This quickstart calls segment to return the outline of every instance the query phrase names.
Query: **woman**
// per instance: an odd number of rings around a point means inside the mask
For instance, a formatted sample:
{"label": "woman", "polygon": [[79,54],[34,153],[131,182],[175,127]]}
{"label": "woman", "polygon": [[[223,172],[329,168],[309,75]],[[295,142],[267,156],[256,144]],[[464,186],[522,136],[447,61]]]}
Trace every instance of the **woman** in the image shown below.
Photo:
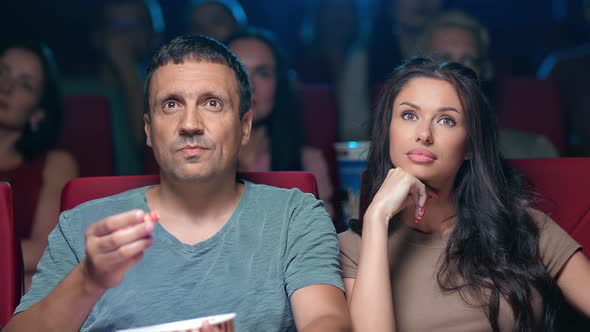
{"label": "woman", "polygon": [[307,83],[326,83],[334,86],[338,109],[338,136],[341,141],[358,140],[368,140],[369,129],[367,125],[369,121],[370,108],[368,82],[367,25],[368,16],[365,9],[355,0],[322,0],[307,3],[307,9],[302,27],[300,53],[297,57],[297,69],[300,79]]}
{"label": "woman", "polygon": [[187,29],[189,33],[205,35],[215,39],[221,42],[225,42],[233,35],[245,29],[248,24],[247,16],[243,8],[239,2],[235,0],[192,0],[188,2],[187,15]]}
{"label": "woman", "polygon": [[248,72],[252,87],[252,98],[253,126],[248,145],[241,149],[239,170],[244,171],[256,171],[305,170],[314,174],[318,183],[319,194],[325,205],[327,211],[333,216],[332,199],[332,187],[325,158],[320,150],[303,145],[302,141],[299,104],[289,76],[289,69],[272,36],[269,32],[255,29],[250,29],[245,32],[232,37],[227,44],[244,65]]}
{"label": "woman", "polygon": [[590,289],[586,280],[590,277],[590,264],[575,241],[544,214],[531,208],[517,176],[503,161],[498,150],[494,113],[490,110],[473,71],[459,64],[414,57],[396,69],[386,86],[374,122],[372,143],[368,163],[369,185],[369,204],[362,222],[340,236],[343,276],[353,323],[359,331],[441,331],[505,331],[552,330],[560,288],[566,298],[586,314],[590,315]]}
{"label": "woman", "polygon": [[77,165],[71,155],[63,151],[54,149],[59,137],[63,108],[63,101],[57,76],[57,70],[49,49],[43,45],[22,43],[13,45],[0,51],[0,181],[9,181],[13,189],[15,226],[17,236],[20,240],[23,254],[25,275],[25,285],[27,289],[46,244],[48,235],[58,220],[61,189],[67,181],[77,176]]}

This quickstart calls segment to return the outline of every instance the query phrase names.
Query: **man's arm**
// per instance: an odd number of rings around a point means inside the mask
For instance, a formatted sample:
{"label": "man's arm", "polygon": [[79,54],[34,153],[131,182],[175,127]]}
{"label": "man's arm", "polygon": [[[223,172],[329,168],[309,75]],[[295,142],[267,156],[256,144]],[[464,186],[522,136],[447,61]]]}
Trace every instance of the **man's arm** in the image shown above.
{"label": "man's arm", "polygon": [[299,289],[292,294],[291,299],[291,304],[297,330],[306,332],[317,331],[351,331],[350,317],[347,306],[344,294],[340,289],[334,286],[322,284],[316,284]]}
{"label": "man's arm", "polygon": [[83,263],[79,263],[67,277],[62,280],[58,285],[46,298],[22,312],[17,314],[11,319],[6,327],[5,331],[9,332],[14,331],[35,331],[39,330],[48,331],[78,331],[95,304],[100,298],[106,290],[98,288],[89,283],[87,278],[84,274],[82,266]]}
{"label": "man's arm", "polygon": [[151,218],[143,212],[136,210],[109,217],[89,227],[86,234],[86,258],[79,264],[43,299],[26,310],[13,316],[4,331],[78,331],[96,303],[108,289],[116,286],[121,282],[125,273],[143,257],[143,251],[151,245],[151,234],[154,228]]}

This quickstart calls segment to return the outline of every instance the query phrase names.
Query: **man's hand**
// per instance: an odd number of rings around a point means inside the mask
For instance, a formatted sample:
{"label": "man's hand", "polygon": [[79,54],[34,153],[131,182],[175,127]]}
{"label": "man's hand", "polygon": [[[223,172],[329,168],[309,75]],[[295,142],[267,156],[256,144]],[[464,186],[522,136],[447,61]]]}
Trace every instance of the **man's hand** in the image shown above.
{"label": "man's hand", "polygon": [[154,229],[154,223],[157,219],[157,214],[152,212],[147,214],[139,210],[135,210],[112,216],[90,226],[86,233],[86,257],[81,264],[82,271],[91,285],[104,290],[117,286],[122,280],[125,273],[143,257],[143,253],[152,243],[151,235]]}

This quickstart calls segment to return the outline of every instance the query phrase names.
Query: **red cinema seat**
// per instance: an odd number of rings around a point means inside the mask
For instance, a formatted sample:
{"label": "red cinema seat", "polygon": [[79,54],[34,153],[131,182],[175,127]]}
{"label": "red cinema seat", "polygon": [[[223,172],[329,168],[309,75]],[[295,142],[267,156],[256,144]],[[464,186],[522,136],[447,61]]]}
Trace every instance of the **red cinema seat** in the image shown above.
{"label": "red cinema seat", "polygon": [[12,191],[10,185],[0,181],[0,280],[0,326],[5,326],[11,317],[20,300],[22,293],[22,259],[19,242],[16,238],[14,227],[13,212]]}
{"label": "red cinema seat", "polygon": [[[61,201],[61,211],[69,210],[84,202],[120,193],[131,189],[159,183],[159,175],[141,175],[137,176],[118,176],[77,178],[72,180],[67,183],[62,192]],[[293,188],[299,188],[302,192],[311,193],[318,197],[318,192],[316,180],[313,174],[306,172],[247,172],[239,174],[244,178],[254,183],[264,184],[288,189]]]}
{"label": "red cinema seat", "polygon": [[109,100],[106,96],[100,95],[73,95],[65,97],[65,106],[63,120],[62,134],[57,146],[68,151],[72,154],[78,163],[80,176],[107,176],[113,174],[113,148],[112,133],[110,121],[110,107]]}
{"label": "red cinema seat", "polygon": [[504,80],[499,84],[497,98],[497,104],[498,118],[500,127],[514,129],[544,135],[554,144],[560,155],[565,155],[566,145],[566,141],[565,124],[563,102],[557,86],[554,82],[547,80],[541,80],[533,78],[514,78]]}

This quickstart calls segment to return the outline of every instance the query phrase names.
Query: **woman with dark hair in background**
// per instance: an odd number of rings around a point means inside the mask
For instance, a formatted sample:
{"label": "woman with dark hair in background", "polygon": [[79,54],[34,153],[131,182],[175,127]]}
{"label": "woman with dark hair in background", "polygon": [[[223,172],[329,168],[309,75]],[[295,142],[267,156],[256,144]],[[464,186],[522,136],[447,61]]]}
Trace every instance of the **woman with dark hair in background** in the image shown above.
{"label": "woman with dark hair in background", "polygon": [[298,77],[304,83],[327,83],[334,87],[338,111],[338,137],[340,141],[359,140],[367,140],[369,131],[368,126],[370,110],[368,74],[367,31],[370,19],[367,14],[367,10],[356,0],[320,0],[306,2],[306,14],[302,25],[300,53],[296,57],[296,62]]}
{"label": "woman with dark hair in background", "polygon": [[322,199],[328,212],[333,216],[332,199],[332,187],[326,160],[320,150],[303,145],[300,105],[289,74],[290,68],[270,32],[256,29],[249,29],[244,32],[234,36],[228,41],[227,45],[238,57],[247,69],[252,86],[252,98],[253,126],[249,143],[240,151],[239,166],[240,171],[256,171],[305,170],[314,174],[318,183],[320,199]]}
{"label": "woman with dark hair in background", "polygon": [[187,12],[187,31],[192,34],[206,35],[221,42],[226,42],[228,38],[237,33],[246,29],[248,22],[247,17],[243,8],[237,0],[190,0]]}
{"label": "woman with dark hair in background", "polygon": [[382,0],[376,2],[374,26],[371,34],[369,58],[369,81],[371,85],[382,83],[388,79],[387,75],[406,58],[415,55],[416,49],[416,41],[427,23],[440,11],[447,6],[448,1],[444,0]]}
{"label": "woman with dark hair in background", "polygon": [[27,289],[46,244],[48,235],[58,221],[61,190],[67,181],[77,176],[77,165],[72,156],[64,151],[55,150],[62,122],[63,102],[57,71],[51,52],[46,46],[35,43],[18,43],[3,49],[0,54],[0,180],[9,182],[13,188],[14,202],[15,231],[21,242],[25,272],[25,285]]}
{"label": "woman with dark hair in background", "polygon": [[475,72],[460,64],[422,58],[412,58],[396,69],[386,85],[377,110],[368,162],[368,207],[362,220],[340,236],[342,267],[348,302],[355,329],[362,331],[528,331],[553,330],[560,289],[568,300],[585,314],[590,316],[590,263],[574,240],[545,214],[532,208],[519,176],[503,161],[498,148],[496,120],[481,90]]}

